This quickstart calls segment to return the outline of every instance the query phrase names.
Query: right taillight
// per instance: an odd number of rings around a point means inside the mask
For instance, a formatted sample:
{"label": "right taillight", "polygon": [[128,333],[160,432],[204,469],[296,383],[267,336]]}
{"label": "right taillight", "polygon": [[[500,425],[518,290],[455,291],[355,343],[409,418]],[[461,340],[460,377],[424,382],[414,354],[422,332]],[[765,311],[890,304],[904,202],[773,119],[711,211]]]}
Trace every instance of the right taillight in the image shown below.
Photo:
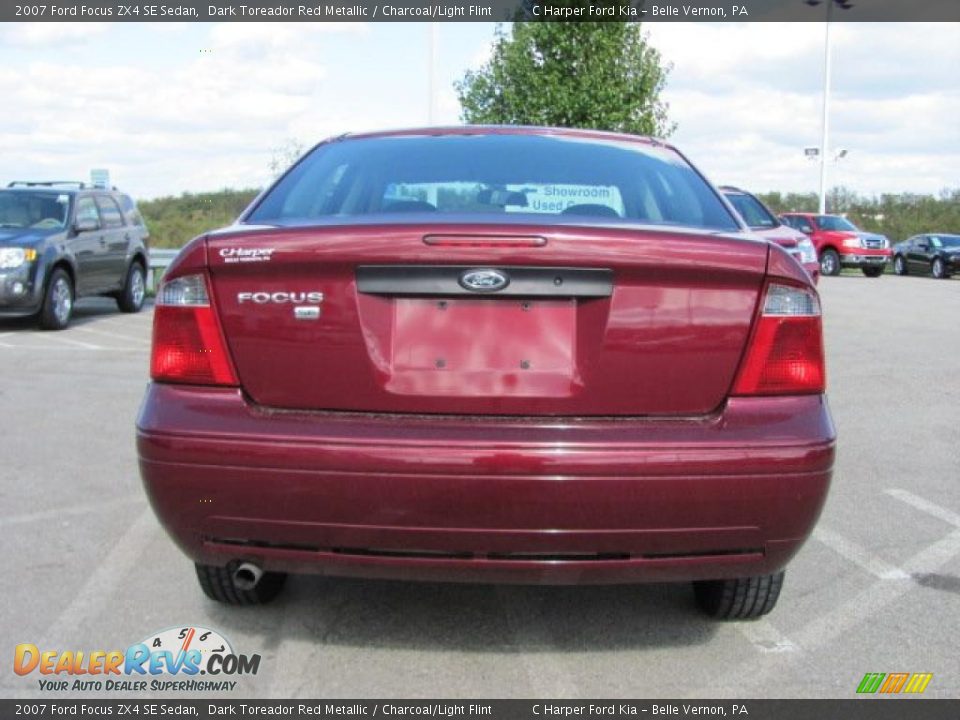
{"label": "right taillight", "polygon": [[762,308],[732,391],[732,395],[770,395],[819,394],[825,390],[825,368],[820,305],[816,293],[809,288],[772,281],[766,285]]}
{"label": "right taillight", "polygon": [[157,382],[230,386],[239,385],[216,314],[210,303],[206,277],[203,273],[171,279],[161,285],[157,298],[154,316],[151,362],[151,377]]}

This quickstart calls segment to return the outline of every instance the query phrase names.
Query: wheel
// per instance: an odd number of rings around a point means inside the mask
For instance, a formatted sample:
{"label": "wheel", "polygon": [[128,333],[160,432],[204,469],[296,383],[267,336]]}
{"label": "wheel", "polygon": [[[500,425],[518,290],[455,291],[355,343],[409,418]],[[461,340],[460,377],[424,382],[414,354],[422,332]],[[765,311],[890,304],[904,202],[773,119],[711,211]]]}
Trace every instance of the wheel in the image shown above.
{"label": "wheel", "polygon": [[841,268],[839,256],[835,250],[831,249],[826,249],[821,255],[820,260],[821,274],[829,276],[835,276],[840,274]]}
{"label": "wheel", "polygon": [[932,263],[931,270],[933,277],[939,279],[944,279],[948,277],[945,266],[941,258],[935,258]]}
{"label": "wheel", "polygon": [[135,313],[141,310],[144,302],[145,294],[145,271],[140,261],[133,261],[129,268],[124,286],[120,294],[116,299],[117,304],[120,310],[127,313]]}
{"label": "wheel", "polygon": [[884,271],[884,267],[865,267],[861,269],[864,275],[868,277],[874,278],[878,277],[882,275]]}
{"label": "wheel", "polygon": [[61,330],[67,327],[72,313],[74,298],[74,290],[72,281],[68,273],[63,268],[56,268],[51,275],[48,283],[39,317],[39,322],[42,329],[49,330]]}
{"label": "wheel", "polygon": [[895,274],[900,276],[904,276],[908,274],[907,266],[902,256],[898,255],[894,258],[893,267]]}
{"label": "wheel", "polygon": [[701,610],[710,616],[719,619],[755,619],[769,613],[775,606],[780,594],[785,575],[783,571],[770,575],[733,579],[693,582],[696,601]]}
{"label": "wheel", "polygon": [[239,590],[235,585],[232,578],[236,563],[232,563],[225,567],[195,564],[196,572],[200,586],[205,594],[211,599],[225,604],[242,606],[263,604],[271,601],[280,593],[287,577],[285,573],[264,573],[259,582],[252,590]]}

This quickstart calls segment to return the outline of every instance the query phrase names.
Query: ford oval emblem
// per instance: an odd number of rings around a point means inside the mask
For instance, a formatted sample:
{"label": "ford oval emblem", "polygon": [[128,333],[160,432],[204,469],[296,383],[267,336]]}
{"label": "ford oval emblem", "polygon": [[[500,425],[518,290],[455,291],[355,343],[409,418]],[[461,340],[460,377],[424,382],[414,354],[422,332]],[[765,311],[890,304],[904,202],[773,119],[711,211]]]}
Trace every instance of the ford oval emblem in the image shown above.
{"label": "ford oval emblem", "polygon": [[462,273],[459,279],[459,284],[464,288],[471,291],[483,293],[488,292],[496,292],[506,287],[509,283],[509,277],[503,272],[493,269],[472,269]]}

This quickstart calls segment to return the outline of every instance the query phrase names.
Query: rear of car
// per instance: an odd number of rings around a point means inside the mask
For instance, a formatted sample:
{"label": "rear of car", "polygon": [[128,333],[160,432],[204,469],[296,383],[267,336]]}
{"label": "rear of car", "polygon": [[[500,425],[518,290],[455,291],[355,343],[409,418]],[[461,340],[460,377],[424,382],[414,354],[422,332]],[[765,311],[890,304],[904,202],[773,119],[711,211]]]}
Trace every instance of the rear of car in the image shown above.
{"label": "rear of car", "polygon": [[837,215],[822,215],[802,213],[785,213],[780,217],[789,225],[810,236],[817,250],[822,275],[839,275],[843,268],[859,268],[867,277],[880,277],[891,258],[890,242],[885,236],[861,230],[844,217]]}
{"label": "rear of car", "polygon": [[227,603],[263,602],[277,594],[287,573],[313,572],[380,578],[555,584],[694,580],[700,606],[717,617],[752,617],[770,611],[779,593],[783,568],[810,533],[824,501],[833,467],[835,435],[827,406],[819,302],[810,278],[784,250],[749,236],[709,184],[673,148],[639,138],[588,132],[470,127],[343,138],[319,145],[256,201],[235,226],[193,240],[169,269],[157,297],[150,383],[137,425],[141,474],[153,507],[171,536],[194,562],[205,593]]}
{"label": "rear of car", "polygon": [[752,232],[787,249],[805,269],[816,284],[818,280],[820,268],[815,247],[807,235],[791,227],[782,221],[754,195],[741,189],[725,185],[720,190]]}

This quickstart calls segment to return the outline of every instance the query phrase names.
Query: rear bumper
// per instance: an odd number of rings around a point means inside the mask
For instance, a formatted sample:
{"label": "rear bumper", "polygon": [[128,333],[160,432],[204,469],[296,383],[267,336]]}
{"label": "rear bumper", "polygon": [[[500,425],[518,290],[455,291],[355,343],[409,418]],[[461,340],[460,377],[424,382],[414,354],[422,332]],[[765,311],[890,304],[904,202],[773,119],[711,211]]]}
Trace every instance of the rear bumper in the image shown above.
{"label": "rear bumper", "polygon": [[144,486],[161,523],[189,557],[204,564],[222,565],[237,559],[252,560],[269,570],[401,579],[533,583],[615,583],[736,577],[774,572],[789,560],[812,530],[826,497],[834,460],[835,434],[824,397],[732,398],[721,413],[701,419],[501,419],[382,416],[363,414],[273,412],[250,405],[237,390],[150,385],[138,421],[137,443]]}

